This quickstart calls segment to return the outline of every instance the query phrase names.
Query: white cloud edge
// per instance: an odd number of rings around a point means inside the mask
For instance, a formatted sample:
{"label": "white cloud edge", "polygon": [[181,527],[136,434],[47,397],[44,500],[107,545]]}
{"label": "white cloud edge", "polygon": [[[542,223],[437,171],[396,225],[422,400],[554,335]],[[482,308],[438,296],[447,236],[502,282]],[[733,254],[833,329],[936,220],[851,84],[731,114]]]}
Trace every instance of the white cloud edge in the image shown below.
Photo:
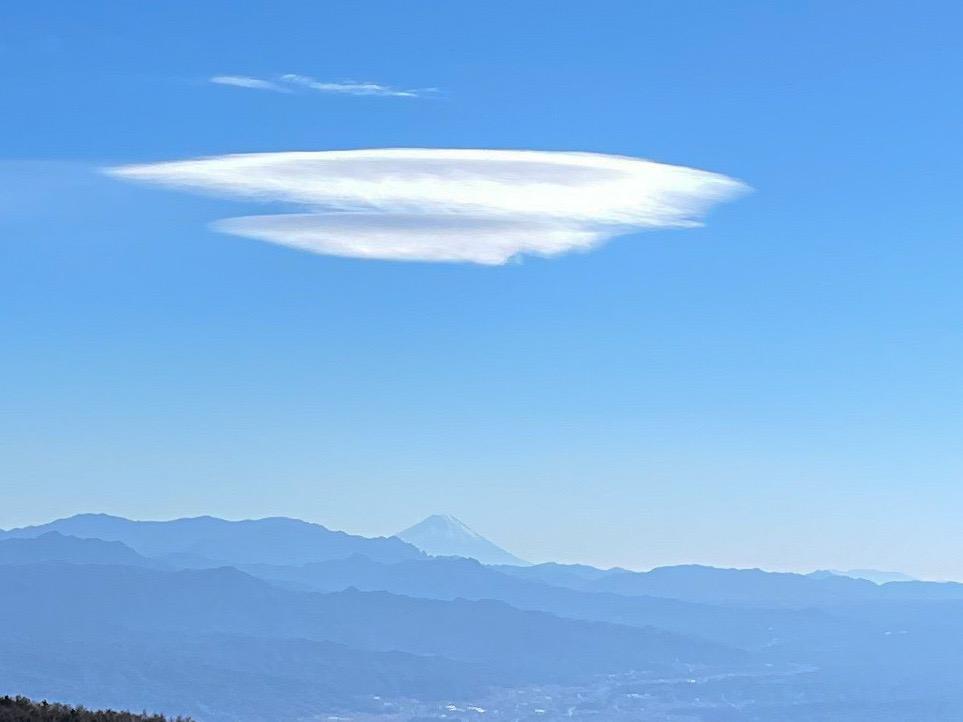
{"label": "white cloud edge", "polygon": [[106,171],[118,177],[241,199],[289,203],[303,212],[230,218],[213,223],[215,230],[329,255],[400,260],[471,262],[489,265],[502,264],[521,254],[548,256],[593,248],[609,238],[643,229],[697,226],[709,207],[747,192],[746,184],[719,174],[622,156],[566,152],[415,148],[249,154],[117,167]]}
{"label": "white cloud edge", "polygon": [[517,219],[513,222],[500,222],[496,219],[474,216],[437,216],[397,217],[389,214],[346,212],[284,214],[234,217],[215,221],[210,227],[217,232],[249,238],[323,255],[396,261],[463,262],[485,265],[502,265],[522,255],[549,257],[576,251],[588,251],[620,232],[614,227],[546,221],[538,219]]}
{"label": "white cloud edge", "polygon": [[438,91],[434,88],[402,89],[368,81],[345,80],[336,82],[319,81],[307,75],[287,73],[270,80],[240,75],[216,75],[209,78],[210,83],[250,89],[264,90],[289,94],[302,89],[321,93],[360,96],[376,96],[410,98],[423,97]]}

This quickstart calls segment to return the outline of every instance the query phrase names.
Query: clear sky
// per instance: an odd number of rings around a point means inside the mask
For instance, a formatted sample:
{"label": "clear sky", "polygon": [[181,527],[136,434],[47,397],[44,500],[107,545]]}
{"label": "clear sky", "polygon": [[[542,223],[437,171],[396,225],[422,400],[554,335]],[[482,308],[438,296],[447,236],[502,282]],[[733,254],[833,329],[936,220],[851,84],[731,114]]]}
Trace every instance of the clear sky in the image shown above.
{"label": "clear sky", "polygon": [[[522,557],[644,568],[678,561],[788,569],[874,567],[963,579],[963,277],[960,5],[952,2],[485,2],[7,3],[0,26],[0,374],[0,528],[91,510],[151,519],[205,513],[235,518],[288,514],[357,533],[389,534],[432,512],[449,512]],[[253,202],[129,183],[100,173],[104,167],[241,153],[394,147],[586,151],[637,157],[720,173],[747,183],[754,192],[712,209],[701,228],[648,230],[621,235],[592,250],[494,265],[357,259],[315,254],[210,230],[218,219],[258,212]]]}

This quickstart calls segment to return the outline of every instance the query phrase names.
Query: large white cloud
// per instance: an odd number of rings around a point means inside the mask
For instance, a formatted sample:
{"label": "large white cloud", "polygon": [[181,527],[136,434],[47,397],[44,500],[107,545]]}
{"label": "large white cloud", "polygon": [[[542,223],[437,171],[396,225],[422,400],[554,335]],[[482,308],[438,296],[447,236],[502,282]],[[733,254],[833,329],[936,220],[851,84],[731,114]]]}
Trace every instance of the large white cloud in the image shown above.
{"label": "large white cloud", "polygon": [[304,212],[232,218],[215,223],[218,230],[326,254],[399,260],[454,261],[500,264],[521,253],[549,255],[590,248],[605,239],[639,229],[695,226],[710,206],[742,193],[747,186],[724,175],[627,157],[575,152],[421,149],[380,149],[372,150],[246,154],[109,168],[110,173],[125,178],[232,197],[294,204]]}

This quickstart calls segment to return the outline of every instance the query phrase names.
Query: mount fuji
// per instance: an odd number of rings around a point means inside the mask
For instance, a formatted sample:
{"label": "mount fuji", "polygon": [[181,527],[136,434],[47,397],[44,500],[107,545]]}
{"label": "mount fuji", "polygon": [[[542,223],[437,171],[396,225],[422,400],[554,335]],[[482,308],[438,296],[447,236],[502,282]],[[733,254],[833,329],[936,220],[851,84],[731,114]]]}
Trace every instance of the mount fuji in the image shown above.
{"label": "mount fuji", "polygon": [[396,534],[398,538],[433,556],[451,556],[471,558],[485,564],[527,566],[528,562],[522,560],[478,534],[452,515],[435,514]]}

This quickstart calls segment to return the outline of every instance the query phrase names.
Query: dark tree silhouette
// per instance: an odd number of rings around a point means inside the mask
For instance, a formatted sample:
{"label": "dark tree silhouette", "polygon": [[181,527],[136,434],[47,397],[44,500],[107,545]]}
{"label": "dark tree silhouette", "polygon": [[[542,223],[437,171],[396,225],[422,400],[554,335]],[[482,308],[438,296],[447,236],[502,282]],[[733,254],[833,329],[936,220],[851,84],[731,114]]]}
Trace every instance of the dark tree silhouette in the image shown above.
{"label": "dark tree silhouette", "polygon": [[187,717],[168,718],[161,715],[147,714],[136,714],[124,711],[105,710],[101,711],[88,710],[80,706],[76,707],[44,701],[36,702],[24,697],[2,696],[0,700],[0,722],[193,722]]}

